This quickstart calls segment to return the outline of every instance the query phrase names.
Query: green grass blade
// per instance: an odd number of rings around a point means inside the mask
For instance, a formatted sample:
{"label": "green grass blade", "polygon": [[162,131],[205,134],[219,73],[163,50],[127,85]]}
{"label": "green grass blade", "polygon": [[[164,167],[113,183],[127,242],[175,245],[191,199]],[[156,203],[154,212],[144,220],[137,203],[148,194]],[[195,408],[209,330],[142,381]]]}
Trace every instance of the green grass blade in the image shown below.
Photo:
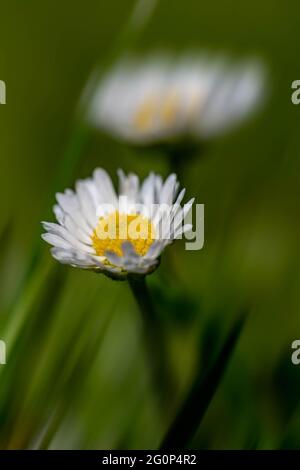
{"label": "green grass blade", "polygon": [[212,400],[220,382],[233,354],[235,346],[238,340],[245,321],[245,315],[241,315],[235,323],[214,363],[203,377],[202,371],[197,375],[189,393],[166,435],[161,445],[161,449],[181,449],[186,448],[196,432]]}

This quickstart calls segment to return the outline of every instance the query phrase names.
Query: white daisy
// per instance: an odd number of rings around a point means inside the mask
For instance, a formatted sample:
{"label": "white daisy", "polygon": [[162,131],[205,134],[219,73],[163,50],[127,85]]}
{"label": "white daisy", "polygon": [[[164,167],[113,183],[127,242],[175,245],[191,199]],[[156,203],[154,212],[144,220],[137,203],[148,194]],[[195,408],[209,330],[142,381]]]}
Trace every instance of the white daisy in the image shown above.
{"label": "white daisy", "polygon": [[171,174],[164,182],[160,176],[151,172],[141,185],[139,179],[134,173],[126,175],[119,169],[119,192],[117,193],[108,174],[102,169],[96,169],[91,178],[76,181],[75,191],[68,189],[63,193],[56,194],[57,204],[53,208],[58,223],[42,222],[45,232],[41,237],[54,247],[50,250],[54,258],[62,263],[77,267],[99,271],[118,279],[126,278],[128,274],[148,274],[158,266],[160,256],[164,248],[177,238],[181,238],[193,226],[184,222],[193,204],[193,199],[182,207],[181,203],[185,193],[185,188],[179,192],[179,184],[175,174]]}
{"label": "white daisy", "polygon": [[95,93],[90,106],[90,119],[93,124],[102,128],[116,136],[135,143],[149,143],[182,139],[184,138],[205,139],[225,132],[237,124],[261,102],[264,88],[264,72],[262,66],[254,61],[235,64],[221,57],[213,59],[209,57],[187,56],[175,62],[166,57],[153,57],[143,62],[133,58],[121,61],[102,81]]}

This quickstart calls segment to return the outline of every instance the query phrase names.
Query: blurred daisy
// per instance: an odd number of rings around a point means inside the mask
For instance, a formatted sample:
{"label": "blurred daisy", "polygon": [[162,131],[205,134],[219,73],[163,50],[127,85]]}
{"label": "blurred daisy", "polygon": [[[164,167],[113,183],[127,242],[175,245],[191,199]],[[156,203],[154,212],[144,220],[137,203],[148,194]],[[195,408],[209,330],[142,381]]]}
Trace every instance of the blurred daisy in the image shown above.
{"label": "blurred daisy", "polygon": [[159,175],[152,173],[140,184],[139,178],[134,174],[125,175],[121,169],[118,173],[119,179],[119,193],[115,191],[110,176],[102,169],[96,169],[90,179],[76,181],[75,191],[68,189],[63,193],[56,194],[57,204],[53,208],[58,223],[42,222],[45,232],[41,237],[52,246],[51,252],[54,258],[62,263],[82,268],[100,271],[111,277],[119,279],[126,278],[128,274],[148,274],[158,266],[160,255],[166,246],[193,228],[184,222],[193,204],[193,199],[182,207],[181,203],[186,189],[180,191],[176,175],[172,173],[164,182]]}
{"label": "blurred daisy", "polygon": [[117,137],[136,143],[149,143],[171,141],[189,138],[196,139],[206,139],[222,133],[232,128],[245,118],[261,101],[264,88],[264,75],[261,65],[255,62],[248,62],[233,64],[221,57],[213,59],[188,56],[175,62],[166,57],[153,57],[144,62],[134,58],[122,60],[102,82],[96,91],[91,102],[90,119],[93,124],[104,129]]}

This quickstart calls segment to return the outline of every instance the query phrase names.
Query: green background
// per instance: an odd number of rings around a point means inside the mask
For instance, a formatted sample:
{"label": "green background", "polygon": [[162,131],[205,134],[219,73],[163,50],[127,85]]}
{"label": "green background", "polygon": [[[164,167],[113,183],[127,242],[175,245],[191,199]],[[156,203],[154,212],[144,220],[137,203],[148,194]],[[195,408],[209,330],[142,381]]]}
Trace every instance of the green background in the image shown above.
{"label": "green background", "polygon": [[[104,71],[111,51],[127,50],[121,34],[135,2],[124,0],[57,1],[9,0],[0,3],[0,78],[7,84],[7,104],[0,107],[0,234],[0,338],[7,342],[7,364],[0,366],[0,448],[157,448],[196,373],[203,372],[222,343],[235,317],[246,308],[248,318],[228,368],[190,446],[201,449],[274,449],[299,447],[300,431],[300,369],[291,364],[291,342],[300,336],[299,174],[300,170],[298,131],[300,108],[291,104],[291,82],[300,78],[299,37],[299,3],[291,0],[201,2],[197,0],[161,0],[151,18],[131,48],[141,54],[162,48],[173,51],[203,50],[242,58],[257,55],[264,60],[268,70],[268,97],[262,110],[238,129],[209,143],[203,153],[184,165],[182,177],[189,197],[196,196],[196,202],[205,204],[205,246],[200,252],[185,251],[183,243],[176,243],[165,252],[160,269],[148,279],[166,336],[170,368],[174,381],[170,395],[171,410],[163,414],[158,407],[149,376],[149,365],[144,349],[141,319],[127,284],[109,280],[103,276],[58,265],[50,256],[49,247],[40,240],[40,220],[49,219],[49,207],[54,201],[54,189],[64,190],[65,179],[56,177],[68,151],[70,156],[64,168],[70,186],[77,177],[87,177],[96,166],[102,166],[114,176],[118,167],[136,172],[143,178],[151,169],[168,175],[168,161],[160,154],[133,149],[94,130],[82,142],[73,131],[77,128],[76,108],[83,88],[95,65]],[[72,167],[74,153],[80,158]]]}

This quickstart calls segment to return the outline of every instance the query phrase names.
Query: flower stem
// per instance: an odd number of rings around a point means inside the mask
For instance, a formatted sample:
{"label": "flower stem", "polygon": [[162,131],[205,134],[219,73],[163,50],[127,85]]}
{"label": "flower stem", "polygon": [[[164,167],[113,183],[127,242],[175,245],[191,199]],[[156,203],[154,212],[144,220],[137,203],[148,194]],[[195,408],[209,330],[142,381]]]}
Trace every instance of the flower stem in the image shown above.
{"label": "flower stem", "polygon": [[144,328],[145,342],[149,360],[149,365],[151,368],[151,374],[154,388],[157,393],[159,403],[164,410],[167,410],[170,405],[170,400],[172,384],[170,370],[167,359],[167,350],[165,341],[165,337],[161,322],[154,307],[153,302],[146,283],[145,277],[141,276],[130,276],[128,279],[129,285],[139,307],[141,314]]}
{"label": "flower stem", "polygon": [[196,156],[198,152],[198,148],[197,148],[192,144],[187,143],[185,144],[180,144],[172,146],[168,146],[165,150],[165,154],[167,155],[169,166],[169,170],[177,175],[181,181],[184,177],[186,167],[193,161]]}

